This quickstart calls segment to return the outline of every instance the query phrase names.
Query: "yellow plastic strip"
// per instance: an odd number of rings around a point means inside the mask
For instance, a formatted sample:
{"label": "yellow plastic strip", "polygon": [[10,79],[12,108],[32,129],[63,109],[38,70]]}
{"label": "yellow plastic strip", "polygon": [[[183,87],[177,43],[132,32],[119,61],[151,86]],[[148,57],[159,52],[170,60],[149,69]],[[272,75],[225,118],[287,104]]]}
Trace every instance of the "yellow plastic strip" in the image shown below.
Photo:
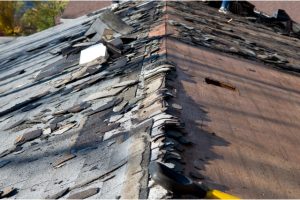
{"label": "yellow plastic strip", "polygon": [[218,190],[209,190],[206,195],[206,198],[211,199],[239,199],[241,198],[225,193]]}

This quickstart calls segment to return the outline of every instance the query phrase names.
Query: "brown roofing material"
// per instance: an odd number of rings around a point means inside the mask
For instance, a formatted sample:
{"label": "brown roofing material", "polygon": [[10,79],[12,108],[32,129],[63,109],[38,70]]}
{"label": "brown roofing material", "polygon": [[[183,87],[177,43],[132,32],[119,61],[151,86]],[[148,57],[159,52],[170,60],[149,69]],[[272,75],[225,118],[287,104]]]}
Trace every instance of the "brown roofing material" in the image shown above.
{"label": "brown roofing material", "polygon": [[300,2],[298,1],[248,1],[250,2],[257,7],[255,8],[257,9],[264,12],[269,15],[271,15],[279,9],[281,9],[285,10],[292,19],[297,22],[300,23],[300,11],[299,13],[300,7]]}
{"label": "brown roofing material", "polygon": [[[299,89],[300,81],[298,76],[279,71],[263,64],[202,47],[196,47],[188,42],[184,43],[174,37],[177,33],[175,28],[181,22],[190,29],[194,28],[200,30],[202,23],[195,23],[194,26],[179,18],[178,10],[172,11],[171,6],[166,8],[170,13],[167,18],[176,26],[166,24],[167,35],[172,34],[166,41],[167,60],[176,64],[178,77],[176,89],[178,89],[178,99],[182,106],[181,119],[185,123],[188,133],[186,138],[195,144],[185,151],[183,156],[185,163],[185,175],[191,175],[199,172],[205,176],[196,179],[207,183],[210,187],[225,191],[243,198],[297,198],[300,194],[299,188],[300,180],[299,166],[300,160],[298,145],[300,141],[299,131]],[[193,15],[198,15],[202,12],[198,9]],[[257,29],[256,36],[264,38],[260,34]],[[207,34],[202,27],[202,35]],[[214,23],[219,22],[216,16]],[[251,32],[250,26],[246,29]],[[213,11],[209,10],[211,16]]]}
{"label": "brown roofing material", "polygon": [[[186,151],[183,157],[187,163],[187,172],[200,171],[206,177],[203,181],[214,187],[244,198],[295,198],[300,196],[299,185],[300,175],[299,171],[300,155],[298,146],[300,139],[298,132],[300,127],[298,123],[299,117],[299,97],[300,91],[296,89],[300,84],[299,77],[266,68],[259,64],[191,46],[169,38],[167,42],[168,50],[168,59],[178,65],[179,99],[183,107],[181,119],[186,123],[186,130],[189,130],[188,138],[194,142],[194,146]],[[204,82],[206,77],[210,77],[214,79],[234,86],[237,90],[233,90]]]}
{"label": "brown roofing material", "polygon": [[111,1],[70,1],[66,7],[61,17],[61,18],[65,18],[68,19],[80,17],[80,16],[88,14],[96,10],[107,7],[107,6],[111,5]]}

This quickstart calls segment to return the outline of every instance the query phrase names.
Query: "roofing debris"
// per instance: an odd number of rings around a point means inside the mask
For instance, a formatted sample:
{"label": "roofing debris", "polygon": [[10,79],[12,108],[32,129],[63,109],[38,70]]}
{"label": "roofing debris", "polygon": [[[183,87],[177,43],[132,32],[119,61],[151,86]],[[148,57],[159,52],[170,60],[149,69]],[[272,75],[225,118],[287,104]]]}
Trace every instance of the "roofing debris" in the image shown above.
{"label": "roofing debris", "polygon": [[[25,38],[16,39],[15,43],[1,48],[1,83],[1,118],[0,122],[1,134],[1,159],[0,184],[1,198],[9,195],[14,198],[62,198],[81,199],[90,197],[95,198],[143,197],[147,198],[147,190],[148,178],[147,167],[140,167],[140,163],[146,166],[150,152],[150,134],[153,119],[143,113],[143,119],[139,119],[140,112],[139,107],[142,101],[146,101],[148,94],[157,92],[163,87],[161,83],[154,87],[144,80],[147,65],[157,63],[157,54],[146,51],[159,46],[159,38],[149,38],[148,33],[152,25],[162,14],[163,3],[157,2],[127,2],[120,5],[116,15],[108,9],[75,20]],[[159,76],[163,78],[163,74],[156,73],[146,76],[152,80]],[[138,17],[143,13],[143,18]],[[151,69],[157,66],[151,65]],[[157,81],[163,81],[160,77]],[[157,103],[157,109],[161,110]]]}
{"label": "roofing debris", "polygon": [[[188,43],[192,45],[205,47],[240,56],[253,60],[265,63],[282,70],[294,72],[299,72],[299,54],[295,53],[299,47],[298,38],[283,36],[281,32],[282,29],[277,29],[277,34],[273,29],[275,25],[269,27],[262,24],[261,19],[264,15],[256,15],[256,17],[242,17],[234,15],[230,15],[225,17],[220,14],[215,13],[215,9],[204,6],[196,2],[170,2],[168,5],[168,12],[170,16],[174,16],[174,20],[169,16],[168,24],[174,27],[175,33],[173,36],[180,40]],[[299,26],[298,24],[294,23],[294,27]],[[299,38],[299,34],[294,36]],[[194,9],[190,9],[192,5]]]}
{"label": "roofing debris", "polygon": [[[183,108],[180,119],[185,122],[188,134],[184,135],[196,143],[181,153],[184,162],[185,174],[197,181],[209,183],[210,187],[232,192],[232,194],[245,198],[294,198],[299,196],[298,183],[298,157],[289,153],[298,154],[295,141],[299,140],[297,122],[291,123],[297,115],[298,90],[293,90],[299,81],[298,65],[299,59],[299,54],[295,53],[299,47],[299,39],[295,36],[290,37],[258,21],[241,16],[231,14],[225,15],[218,13],[216,9],[205,6],[198,2],[167,2],[166,21],[165,31],[168,36],[166,43],[166,48],[168,60],[176,63],[178,86],[177,84],[179,102]],[[289,157],[283,162],[285,155],[276,152],[279,144],[282,144]],[[256,55],[273,55],[277,58],[262,60]],[[191,177],[190,172],[200,172],[205,179]],[[280,185],[289,185],[279,190]],[[295,149],[290,151],[286,149]]]}
{"label": "roofing debris", "polygon": [[[165,37],[174,38],[192,45],[206,47],[264,62],[281,69],[298,72],[299,56],[294,50],[298,47],[295,38],[281,36],[261,24],[249,24],[246,18],[235,17],[225,18],[196,2],[123,2],[113,10],[103,9],[61,25],[25,38],[19,38],[5,46],[0,45],[0,83],[1,87],[0,124],[1,136],[0,145],[0,197],[27,198],[48,198],[52,199],[65,198],[73,199],[96,198],[163,198],[172,197],[169,192],[153,182],[148,172],[149,162],[160,162],[179,173],[184,173],[186,162],[182,156],[182,152],[194,143],[186,138],[187,131],[180,118],[182,107],[177,99],[176,64],[169,61],[164,47]],[[228,89],[237,90],[232,85],[207,77],[205,82]],[[198,180],[204,179],[200,173],[193,172],[189,175]],[[161,29],[156,32],[155,27],[164,27],[168,26],[161,35]],[[265,40],[256,40],[257,34]]]}

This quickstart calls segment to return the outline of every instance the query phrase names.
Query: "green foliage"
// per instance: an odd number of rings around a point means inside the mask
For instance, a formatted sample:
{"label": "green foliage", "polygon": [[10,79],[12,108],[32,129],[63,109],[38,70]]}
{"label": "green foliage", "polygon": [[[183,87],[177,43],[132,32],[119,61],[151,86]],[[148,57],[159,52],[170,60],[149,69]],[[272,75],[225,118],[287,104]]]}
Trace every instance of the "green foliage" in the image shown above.
{"label": "green foliage", "polygon": [[22,26],[28,28],[35,29],[35,31],[41,31],[55,25],[55,20],[58,15],[62,13],[63,10],[67,3],[66,1],[35,1],[34,4],[35,4],[34,8],[27,10],[21,19]]}
{"label": "green foliage", "polygon": [[8,1],[0,1],[0,31],[5,35],[12,35],[14,32],[14,25],[15,27],[14,19],[14,15],[16,6],[16,2]]}
{"label": "green foliage", "polygon": [[20,1],[0,1],[0,35],[2,31],[3,35],[25,35],[44,30],[55,25],[56,19],[63,11],[68,2],[66,1],[33,1],[34,7],[26,10],[25,9],[25,13],[21,13],[22,7],[24,6],[24,2]]}

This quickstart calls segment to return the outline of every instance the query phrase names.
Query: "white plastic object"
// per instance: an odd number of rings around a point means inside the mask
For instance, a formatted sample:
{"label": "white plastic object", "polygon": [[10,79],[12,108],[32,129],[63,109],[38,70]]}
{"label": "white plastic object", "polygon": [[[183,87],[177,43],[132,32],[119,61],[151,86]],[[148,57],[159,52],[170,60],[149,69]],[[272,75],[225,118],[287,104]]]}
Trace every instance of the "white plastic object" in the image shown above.
{"label": "white plastic object", "polygon": [[96,61],[102,61],[102,63],[105,62],[108,56],[107,49],[107,47],[101,43],[89,47],[81,51],[80,55],[80,59],[79,64],[81,65],[91,62],[98,60]]}

